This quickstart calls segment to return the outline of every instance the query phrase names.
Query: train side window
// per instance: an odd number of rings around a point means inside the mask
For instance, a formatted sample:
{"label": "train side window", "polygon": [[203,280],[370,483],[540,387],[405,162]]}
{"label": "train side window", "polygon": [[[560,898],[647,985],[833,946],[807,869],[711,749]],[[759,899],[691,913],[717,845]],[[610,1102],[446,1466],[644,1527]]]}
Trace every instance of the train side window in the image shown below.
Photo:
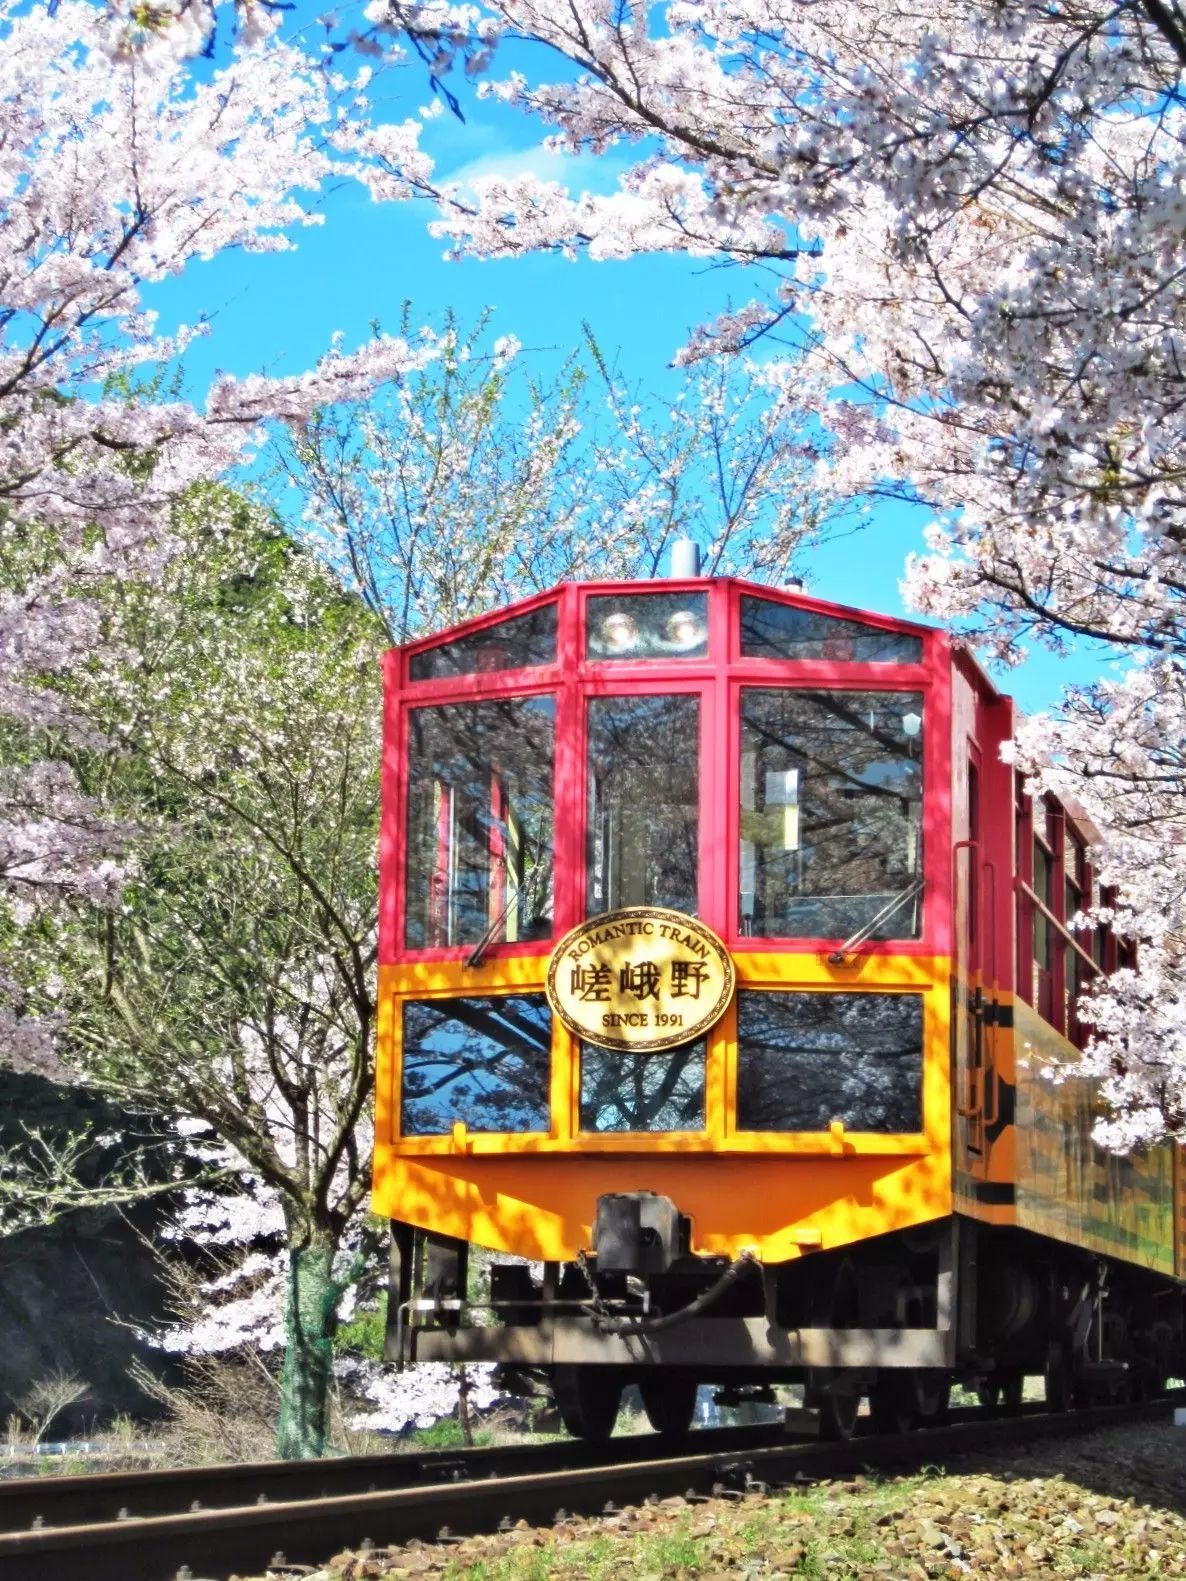
{"label": "train side window", "polygon": [[1072,833],[1068,832],[1064,856],[1065,872],[1065,919],[1067,927],[1071,929],[1075,916],[1083,909],[1085,881],[1087,873],[1086,853],[1082,841]]}
{"label": "train side window", "polygon": [[1064,1023],[1069,1041],[1079,1046],[1083,1039],[1078,1013],[1078,1001],[1090,984],[1090,972],[1075,946],[1085,947],[1086,935],[1074,927],[1074,922],[1083,905],[1083,881],[1086,869],[1085,853],[1081,840],[1067,827],[1063,856],[1064,877],[1063,918],[1067,936],[1064,971]]}
{"label": "train side window", "polygon": [[921,663],[922,643],[920,637],[761,598],[743,595],[741,599],[741,657],[789,660],[826,660],[837,662]]}
{"label": "train side window", "polygon": [[[1050,908],[1052,896],[1052,872],[1053,864],[1051,854],[1042,842],[1035,838],[1033,865],[1033,890],[1044,907]],[[1041,969],[1049,972],[1051,965],[1050,928],[1048,919],[1043,911],[1035,908],[1034,927],[1034,962]]]}
{"label": "train side window", "polygon": [[409,678],[418,681],[463,675],[493,673],[554,663],[556,658],[557,606],[552,603],[543,605],[523,615],[492,624],[413,654],[409,662]]}
{"label": "train side window", "polygon": [[407,1001],[404,1006],[401,1105],[401,1134],[410,1137],[449,1134],[456,1122],[463,1122],[471,1132],[504,1133],[547,1132],[550,1119],[548,1105],[551,1032],[551,1014],[543,994]]}
{"label": "train side window", "polygon": [[607,1050],[582,1042],[580,1061],[580,1129],[587,1133],[630,1132],[675,1132],[702,1131],[705,1123],[705,1078],[706,1044],[703,1038],[677,1048],[658,1053],[630,1053]]}
{"label": "train side window", "polygon": [[1043,833],[1037,832],[1037,819],[1034,819],[1034,867],[1033,891],[1042,906],[1034,906],[1034,1005],[1044,1021],[1057,1027],[1061,1018],[1058,1013],[1061,1008],[1055,990],[1056,968],[1061,960],[1062,940],[1050,921],[1050,915],[1055,915],[1059,897],[1055,895],[1055,850],[1049,840],[1056,832],[1052,817],[1047,816]]}
{"label": "train side window", "polygon": [[658,905],[694,914],[698,908],[699,790],[699,698],[693,694],[591,697],[587,711],[588,771],[586,901],[589,916],[626,906]]}
{"label": "train side window", "polygon": [[1018,885],[1015,904],[1016,918],[1016,971],[1019,996],[1027,1003],[1034,1004],[1035,973],[1033,962],[1033,933],[1035,909],[1026,892],[1033,877],[1032,803],[1024,791],[1024,779],[1018,772],[1014,774],[1014,792],[1015,847]]}
{"label": "train side window", "polygon": [[552,931],[552,773],[554,734],[554,699],[544,696],[416,708],[409,712],[406,942],[409,948],[449,947],[550,938]]}
{"label": "train side window", "polygon": [[673,593],[669,594],[634,594],[590,597],[587,607],[586,657],[593,660],[638,659],[701,659],[707,654],[708,640],[707,602],[704,593]]}
{"label": "train side window", "polygon": [[980,789],[978,764],[970,757],[967,764],[967,801],[968,835],[971,845],[968,862],[968,878],[966,902],[967,910],[966,928],[969,966],[974,970],[980,967],[980,870],[982,855],[980,847]]}
{"label": "train side window", "polygon": [[746,689],[742,692],[740,788],[740,908],[742,932],[765,937],[843,940],[863,929],[874,939],[917,939],[921,929],[923,705],[918,692]]}
{"label": "train side window", "polygon": [[790,992],[742,990],[738,996],[737,1128],[742,1131],[825,1132],[833,1120],[841,1120],[847,1130],[885,1133],[918,1132],[922,1126],[923,1002],[919,994]]}

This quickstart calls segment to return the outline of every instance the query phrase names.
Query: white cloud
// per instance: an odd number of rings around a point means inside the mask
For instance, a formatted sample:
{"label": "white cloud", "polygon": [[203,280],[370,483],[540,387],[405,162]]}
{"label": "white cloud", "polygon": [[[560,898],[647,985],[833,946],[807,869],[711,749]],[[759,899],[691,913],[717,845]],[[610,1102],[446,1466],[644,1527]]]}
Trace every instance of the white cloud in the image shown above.
{"label": "white cloud", "polygon": [[541,144],[527,149],[493,151],[467,162],[441,178],[444,182],[471,189],[473,181],[490,176],[511,179],[522,176],[533,176],[540,180],[557,182],[576,192],[611,192],[616,190],[619,164],[611,157],[588,154],[572,155],[551,150]]}

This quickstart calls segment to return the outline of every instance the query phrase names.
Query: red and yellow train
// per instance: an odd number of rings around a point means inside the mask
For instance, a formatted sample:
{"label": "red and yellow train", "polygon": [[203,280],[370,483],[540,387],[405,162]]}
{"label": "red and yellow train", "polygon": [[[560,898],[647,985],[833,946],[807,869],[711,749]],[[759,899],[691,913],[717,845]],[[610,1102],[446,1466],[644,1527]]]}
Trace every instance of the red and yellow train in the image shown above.
{"label": "red and yellow train", "polygon": [[[826,1433],[849,1433],[863,1396],[883,1424],[904,1426],[942,1411],[951,1381],[973,1382],[988,1401],[1018,1398],[1024,1376],[1041,1372],[1053,1405],[1151,1390],[1183,1371],[1186,1232],[1178,1150],[1167,1147],[1122,1160],[1092,1146],[1093,1089],[1075,1075],[1079,996],[1125,958],[1125,942],[1074,920],[1097,896],[1089,829],[1070,807],[1027,798],[1002,756],[1015,708],[944,632],[734,579],[570,584],[387,655],[374,1208],[393,1222],[389,1352],[395,1359],[488,1359],[548,1381],[570,1430],[594,1438],[610,1431],[624,1384],[635,1381],[655,1427],[674,1434],[690,1425],[698,1385],[762,1393],[774,1382],[801,1381]],[[476,1290],[469,1248],[488,1249]]]}

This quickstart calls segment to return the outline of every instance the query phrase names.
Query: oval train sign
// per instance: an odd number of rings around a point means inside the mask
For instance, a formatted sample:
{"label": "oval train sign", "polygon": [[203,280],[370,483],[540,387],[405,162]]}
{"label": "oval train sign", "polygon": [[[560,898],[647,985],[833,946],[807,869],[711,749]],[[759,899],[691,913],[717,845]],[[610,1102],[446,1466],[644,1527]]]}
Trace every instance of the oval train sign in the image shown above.
{"label": "oval train sign", "polygon": [[689,1041],[712,1027],[728,1006],[735,987],[735,969],[724,943],[699,920],[677,911],[651,907],[631,907],[593,917],[567,933],[551,952],[546,984],[547,997],[556,1015],[576,1036],[606,1049],[639,1052],[661,1051]]}

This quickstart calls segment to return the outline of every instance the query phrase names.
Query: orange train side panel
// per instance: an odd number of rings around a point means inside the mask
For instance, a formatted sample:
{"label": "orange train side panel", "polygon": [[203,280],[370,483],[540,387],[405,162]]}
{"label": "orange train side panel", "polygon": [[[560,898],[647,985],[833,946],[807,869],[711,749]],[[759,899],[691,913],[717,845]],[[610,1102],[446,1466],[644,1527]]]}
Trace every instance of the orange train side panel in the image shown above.
{"label": "orange train side panel", "polygon": [[[1039,1234],[1172,1275],[1181,1224],[1175,1222],[1174,1163],[1170,1146],[1163,1145],[1124,1158],[1094,1146],[1090,1135],[1097,1111],[1096,1085],[1072,1074],[1078,1055],[1070,1043],[1042,1020],[1030,1006],[1019,1000],[1014,1007],[1016,1051],[1016,1223]],[[1051,1068],[1072,1071],[1056,1083],[1045,1072]]]}

